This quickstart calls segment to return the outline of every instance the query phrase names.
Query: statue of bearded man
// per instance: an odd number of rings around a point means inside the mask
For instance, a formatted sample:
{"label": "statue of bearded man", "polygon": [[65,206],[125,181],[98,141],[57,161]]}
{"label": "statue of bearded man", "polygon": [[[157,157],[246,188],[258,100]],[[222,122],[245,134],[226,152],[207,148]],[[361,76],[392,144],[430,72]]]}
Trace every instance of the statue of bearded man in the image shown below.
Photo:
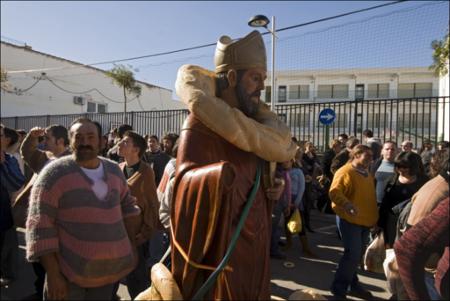
{"label": "statue of bearded man", "polygon": [[183,126],[180,136],[171,215],[172,230],[172,273],[184,299],[191,299],[223,259],[255,181],[258,165],[263,167],[263,184],[259,186],[254,200],[227,265],[203,298],[210,299],[270,299],[269,249],[271,232],[271,215],[273,202],[279,198],[284,184],[273,177],[269,162],[282,162],[295,158],[296,146],[291,140],[290,130],[260,99],[266,77],[266,51],[261,35],[257,30],[237,41],[223,35],[218,41],[215,54],[215,73],[191,64],[179,68],[176,86],[177,95],[188,105],[190,113]]}

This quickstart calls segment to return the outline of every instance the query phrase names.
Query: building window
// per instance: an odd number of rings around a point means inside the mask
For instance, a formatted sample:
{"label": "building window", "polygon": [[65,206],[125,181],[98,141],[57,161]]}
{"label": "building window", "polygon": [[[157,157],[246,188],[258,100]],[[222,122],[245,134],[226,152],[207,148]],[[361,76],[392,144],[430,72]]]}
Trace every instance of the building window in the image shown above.
{"label": "building window", "polygon": [[309,85],[290,85],[289,88],[289,98],[290,100],[305,99],[309,99]]}
{"label": "building window", "polygon": [[355,99],[358,100],[363,100],[364,98],[364,84],[359,84],[355,86]]}
{"label": "building window", "polygon": [[87,112],[90,113],[95,113],[96,111],[96,103],[91,102],[87,102]]}
{"label": "building window", "polygon": [[349,90],[348,85],[342,84],[344,85],[318,85],[318,98],[337,98],[344,99],[349,97]]}
{"label": "building window", "polygon": [[107,109],[107,105],[106,104],[102,104],[88,101],[87,104],[87,112],[90,113],[106,113]]}
{"label": "building window", "polygon": [[367,117],[368,119],[368,121],[369,127],[374,128],[381,128],[387,125],[389,120],[389,116],[388,113],[369,113]]}
{"label": "building window", "polygon": [[432,83],[409,83],[407,84],[399,84],[398,87],[398,97],[401,98],[428,97],[432,97]]}
{"label": "building window", "polygon": [[266,86],[265,89],[265,102],[266,102],[270,103],[271,101],[271,86]]}
{"label": "building window", "polygon": [[432,95],[432,83],[416,83],[415,86],[415,97],[431,97]]}
{"label": "building window", "polygon": [[346,113],[337,113],[336,116],[335,123],[334,121],[334,126],[338,128],[346,128],[348,125],[348,114]]}
{"label": "building window", "polygon": [[278,102],[286,102],[287,96],[287,87],[285,86],[279,86],[278,97]]}
{"label": "building window", "polygon": [[368,87],[368,97],[371,98],[389,98],[389,84],[385,83],[387,84],[369,84]]}
{"label": "building window", "polygon": [[97,112],[100,113],[106,113],[106,105],[104,104],[97,104]]}

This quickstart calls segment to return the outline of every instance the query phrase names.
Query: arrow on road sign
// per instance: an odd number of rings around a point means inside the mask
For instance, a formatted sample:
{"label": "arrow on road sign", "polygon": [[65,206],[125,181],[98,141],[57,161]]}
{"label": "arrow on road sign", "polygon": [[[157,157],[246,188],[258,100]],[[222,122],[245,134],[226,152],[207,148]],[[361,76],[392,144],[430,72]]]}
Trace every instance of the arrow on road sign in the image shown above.
{"label": "arrow on road sign", "polygon": [[330,120],[334,118],[334,116],[328,113],[329,114],[320,116],[321,120],[322,119]]}

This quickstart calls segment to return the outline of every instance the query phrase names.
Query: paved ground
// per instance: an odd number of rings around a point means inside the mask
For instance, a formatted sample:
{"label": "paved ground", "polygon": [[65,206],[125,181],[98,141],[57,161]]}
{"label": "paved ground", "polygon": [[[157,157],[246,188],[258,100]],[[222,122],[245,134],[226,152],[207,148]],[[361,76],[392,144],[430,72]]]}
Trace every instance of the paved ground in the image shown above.
{"label": "paved ground", "polygon": [[[335,216],[312,211],[311,223],[315,233],[307,232],[308,239],[312,250],[320,258],[314,259],[302,256],[300,243],[298,237],[294,238],[292,247],[286,252],[287,256],[287,260],[271,260],[272,276],[272,296],[286,299],[295,291],[301,289],[311,289],[319,293],[328,298],[332,296],[329,290],[334,274],[338,262],[343,253],[342,245],[336,234]],[[363,271],[359,271],[359,278],[364,287],[372,292],[374,299],[387,300],[390,296],[386,286],[386,279],[384,275]],[[295,267],[291,268],[286,268],[283,264],[287,261],[294,263]],[[348,296],[349,299],[359,299]]]}
{"label": "paved ground", "polygon": [[[295,291],[299,289],[312,289],[326,297],[330,297],[329,288],[333,278],[337,263],[342,254],[343,249],[337,236],[334,216],[322,214],[313,210],[312,219],[312,226],[317,232],[307,234],[310,241],[310,245],[315,253],[319,256],[319,259],[311,259],[301,256],[301,250],[300,243],[297,237],[294,237],[292,248],[286,252],[288,256],[286,260],[271,260],[272,278],[272,294],[274,299],[286,299]],[[18,278],[20,280],[13,283],[7,288],[1,288],[0,300],[21,300],[25,297],[33,293],[33,282],[35,277],[31,265],[26,263],[24,259],[24,249],[23,233],[19,231],[20,256],[21,260],[18,267]],[[370,290],[376,298],[383,300],[387,300],[390,295],[386,289],[386,283],[384,275],[360,271],[360,280],[366,288]],[[121,298],[127,300],[129,297],[126,287],[120,284],[119,293]],[[292,268],[286,268],[283,264],[287,261],[292,262],[295,266]]]}

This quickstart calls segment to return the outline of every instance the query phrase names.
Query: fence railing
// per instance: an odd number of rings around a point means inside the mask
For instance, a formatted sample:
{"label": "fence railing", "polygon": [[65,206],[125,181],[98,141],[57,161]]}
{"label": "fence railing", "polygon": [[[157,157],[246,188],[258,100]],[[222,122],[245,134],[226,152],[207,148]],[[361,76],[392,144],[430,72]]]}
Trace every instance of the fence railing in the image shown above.
{"label": "fence railing", "polygon": [[[11,117],[1,118],[2,123],[6,126],[17,129],[24,129],[28,131],[35,126],[46,127],[53,124],[59,124],[68,127],[74,119],[81,117],[85,117],[98,122],[102,125],[104,134],[123,123],[123,112],[118,112],[114,113],[87,113],[59,115],[29,116]],[[151,134],[160,137],[167,133],[172,132],[179,133],[183,123],[189,112],[186,110],[165,110],[161,111],[126,112],[128,122],[133,128],[137,132],[142,135]]]}
{"label": "fence railing", "polygon": [[[376,137],[380,138],[382,141],[391,140],[399,144],[404,140],[411,140],[417,148],[421,145],[423,140],[428,139],[435,143],[442,139],[444,131],[448,131],[449,117],[449,97],[429,97],[425,98],[418,98],[363,100],[291,104],[276,104],[276,113],[290,126],[293,136],[300,140],[312,141],[320,150],[324,150],[330,139],[341,133],[345,133],[362,139],[362,130],[371,129]],[[188,110],[168,110],[160,111],[127,112],[128,123],[133,126],[134,130],[143,135],[148,134],[154,134],[160,137],[169,132],[179,133],[184,120],[188,114]],[[2,123],[9,127],[28,130],[35,126],[45,127],[52,124],[59,124],[67,126],[77,117],[86,117],[99,122],[104,129],[104,133],[121,124],[123,119],[123,113],[86,113],[80,114],[33,116],[13,117],[1,118]],[[329,126],[324,126],[319,121],[319,113],[326,108],[332,108],[336,114],[336,120]]]}
{"label": "fence railing", "polygon": [[[361,140],[363,130],[370,129],[374,132],[374,136],[379,138],[383,141],[392,140],[399,144],[405,140],[411,140],[415,147],[421,146],[424,139],[428,139],[435,143],[443,138],[444,131],[448,131],[449,115],[449,97],[428,97],[423,98],[386,99],[380,100],[361,100],[313,103],[291,104],[276,105],[276,110],[280,117],[291,127],[292,135],[301,140],[313,142],[320,150],[324,150],[330,139],[342,133],[355,136]],[[329,127],[325,126],[319,122],[319,113],[326,108],[332,108],[336,114],[336,119]]]}

